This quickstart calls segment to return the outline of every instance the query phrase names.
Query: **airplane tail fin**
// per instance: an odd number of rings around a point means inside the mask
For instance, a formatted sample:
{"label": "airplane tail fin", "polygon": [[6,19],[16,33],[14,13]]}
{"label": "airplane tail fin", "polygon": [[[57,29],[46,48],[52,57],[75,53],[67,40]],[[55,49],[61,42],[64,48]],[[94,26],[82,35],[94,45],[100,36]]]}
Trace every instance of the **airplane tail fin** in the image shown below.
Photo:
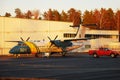
{"label": "airplane tail fin", "polygon": [[76,38],[75,36],[76,40],[78,38],[85,38],[86,27],[85,27],[81,25],[78,30],[76,34]]}

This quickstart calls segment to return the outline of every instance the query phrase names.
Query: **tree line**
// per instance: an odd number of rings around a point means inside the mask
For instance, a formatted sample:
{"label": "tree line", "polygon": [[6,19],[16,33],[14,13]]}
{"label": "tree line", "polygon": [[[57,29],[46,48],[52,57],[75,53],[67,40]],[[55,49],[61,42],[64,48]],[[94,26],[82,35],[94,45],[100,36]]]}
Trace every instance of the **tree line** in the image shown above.
{"label": "tree line", "polygon": [[[42,14],[40,14],[39,10],[28,10],[28,11],[24,13],[18,8],[15,9],[15,15],[16,13],[15,17],[18,18],[36,19],[43,20],[57,21],[72,22],[73,22],[73,26],[78,26],[82,23],[83,25],[92,24],[96,24],[96,27],[90,27],[92,28],[102,30],[116,30],[120,29],[119,26],[120,28],[120,10],[117,10],[115,13],[111,8],[105,9],[107,8],[102,8],[99,10],[97,9],[89,11],[87,10],[82,14],[80,10],[77,10],[73,8],[71,8],[66,12],[63,10],[61,13],[56,10],[48,9],[50,10],[46,11]],[[11,14],[6,12],[5,15],[5,17],[11,17]]]}

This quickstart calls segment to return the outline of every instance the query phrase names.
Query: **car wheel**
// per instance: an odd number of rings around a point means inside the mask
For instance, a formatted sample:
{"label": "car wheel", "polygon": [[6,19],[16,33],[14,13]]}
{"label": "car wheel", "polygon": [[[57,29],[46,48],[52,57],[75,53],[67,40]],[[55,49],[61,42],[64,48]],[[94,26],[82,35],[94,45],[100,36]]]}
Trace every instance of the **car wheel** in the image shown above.
{"label": "car wheel", "polygon": [[110,56],[113,58],[117,57],[116,56],[113,52]]}
{"label": "car wheel", "polygon": [[98,58],[98,56],[95,52],[93,55],[94,58]]}

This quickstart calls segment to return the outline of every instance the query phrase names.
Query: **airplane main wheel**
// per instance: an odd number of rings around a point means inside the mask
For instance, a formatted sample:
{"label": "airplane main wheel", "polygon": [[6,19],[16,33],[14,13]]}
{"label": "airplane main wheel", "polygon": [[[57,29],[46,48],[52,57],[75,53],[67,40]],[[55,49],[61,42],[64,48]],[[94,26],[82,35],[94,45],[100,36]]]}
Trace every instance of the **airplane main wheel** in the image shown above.
{"label": "airplane main wheel", "polygon": [[36,57],[41,57],[41,54],[40,53],[36,53],[35,56]]}
{"label": "airplane main wheel", "polygon": [[66,53],[64,52],[60,53],[63,55],[61,56],[65,56]]}
{"label": "airplane main wheel", "polygon": [[14,55],[17,59],[19,56],[18,54],[14,54]]}
{"label": "airplane main wheel", "polygon": [[35,57],[39,57],[37,52],[35,55]]}
{"label": "airplane main wheel", "polygon": [[45,53],[45,55],[44,56],[48,58],[49,56],[50,58],[51,53]]}

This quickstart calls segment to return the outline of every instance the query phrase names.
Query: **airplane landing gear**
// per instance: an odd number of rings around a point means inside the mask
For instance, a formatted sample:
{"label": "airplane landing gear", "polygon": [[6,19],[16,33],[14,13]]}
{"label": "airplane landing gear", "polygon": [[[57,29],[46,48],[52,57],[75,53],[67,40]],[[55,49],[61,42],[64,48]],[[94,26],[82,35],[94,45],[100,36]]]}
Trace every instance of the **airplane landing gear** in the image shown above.
{"label": "airplane landing gear", "polygon": [[66,54],[66,52],[61,52],[60,54],[63,56],[67,55]]}
{"label": "airplane landing gear", "polygon": [[17,59],[20,55],[18,54],[14,54],[14,55]]}

